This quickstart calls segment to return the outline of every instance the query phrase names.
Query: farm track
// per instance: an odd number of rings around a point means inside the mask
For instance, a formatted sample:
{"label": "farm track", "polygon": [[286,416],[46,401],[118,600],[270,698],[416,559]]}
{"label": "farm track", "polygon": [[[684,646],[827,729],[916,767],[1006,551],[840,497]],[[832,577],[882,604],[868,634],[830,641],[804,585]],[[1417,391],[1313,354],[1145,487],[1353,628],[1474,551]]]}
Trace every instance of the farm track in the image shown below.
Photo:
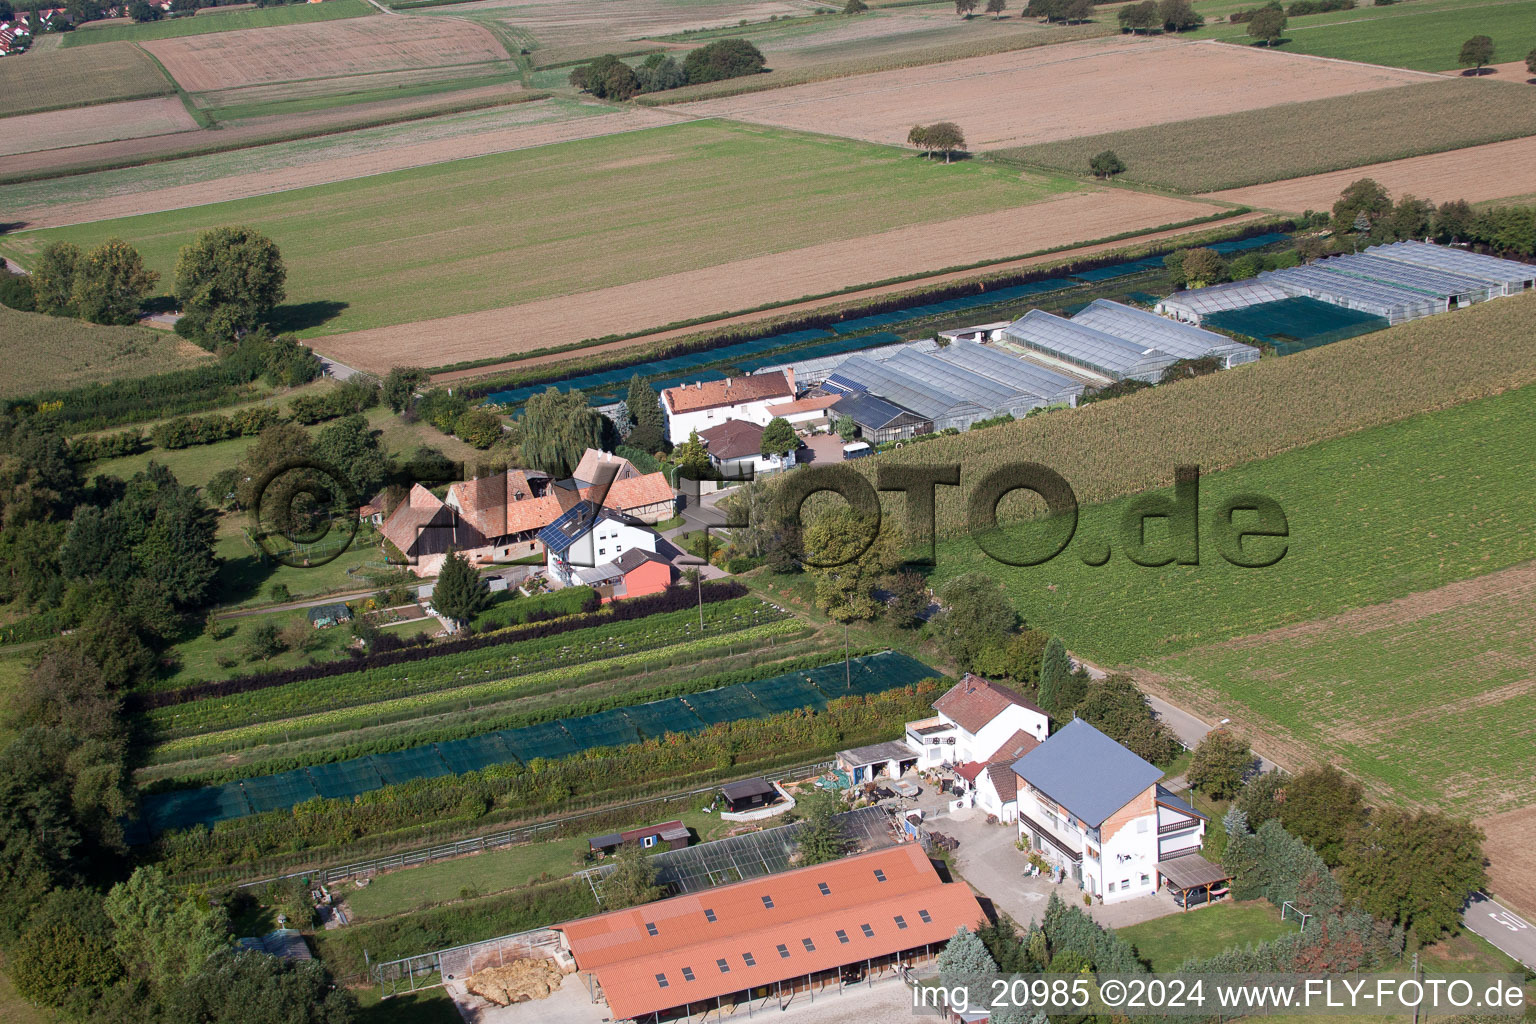
{"label": "farm track", "polygon": [[1536,191],[1536,136],[1529,137],[1264,184],[1203,194],[1205,198],[1283,211],[1327,210],[1350,182],[1368,177],[1376,180],[1395,195],[1411,194],[1441,202],[1459,198],[1472,202],[1526,195]]}
{"label": "farm track", "polygon": [[[812,294],[875,280],[973,263],[1013,252],[1034,251],[1074,240],[1090,240],[1141,227],[1149,228],[1203,216],[1213,208],[1193,201],[1120,190],[1072,193],[1009,210],[899,228],[871,235],[765,255],[638,282],[468,314],[316,338],[309,342],[318,352],[364,370],[385,372],[393,365],[466,361],[506,353],[512,338],[523,338],[529,350],[570,344],[602,335],[628,333],[655,325],[755,307],[789,296]],[[647,338],[615,344],[615,348],[646,343]]]}
{"label": "farm track", "polygon": [[[432,374],[432,382],[440,383],[481,377],[515,369],[548,364],[591,355],[608,353],[725,327],[751,323],[791,314],[826,308],[830,305],[907,291],[917,287],[971,279],[979,275],[1020,269],[1055,261],[1080,257],[1209,229],[1209,223],[1151,232],[1127,238],[1003,261],[983,268],[949,272],[896,283],[855,290],[835,296],[783,304],[755,312],[724,316],[700,324],[651,332],[634,338],[462,369]],[[1221,226],[1241,224],[1262,217],[1257,213],[1247,213],[1220,222]]]}

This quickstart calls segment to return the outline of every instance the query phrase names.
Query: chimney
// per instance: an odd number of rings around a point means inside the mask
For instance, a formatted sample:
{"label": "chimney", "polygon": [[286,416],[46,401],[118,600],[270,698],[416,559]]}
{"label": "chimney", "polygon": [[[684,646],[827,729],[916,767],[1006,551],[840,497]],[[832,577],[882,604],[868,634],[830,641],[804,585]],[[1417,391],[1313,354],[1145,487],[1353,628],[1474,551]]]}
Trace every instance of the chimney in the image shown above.
{"label": "chimney", "polygon": [[727,377],[725,383],[726,388],[728,389],[732,386],[733,382],[733,377]]}

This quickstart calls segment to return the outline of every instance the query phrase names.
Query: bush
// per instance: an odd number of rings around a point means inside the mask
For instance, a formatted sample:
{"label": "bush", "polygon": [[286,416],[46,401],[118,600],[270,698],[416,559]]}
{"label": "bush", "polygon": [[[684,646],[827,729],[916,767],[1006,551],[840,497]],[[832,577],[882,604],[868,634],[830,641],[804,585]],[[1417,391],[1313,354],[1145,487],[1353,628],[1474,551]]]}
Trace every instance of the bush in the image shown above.
{"label": "bush", "polygon": [[1335,11],[1355,9],[1356,5],[1355,0],[1296,0],[1285,8],[1285,13],[1291,17],[1302,16]]}
{"label": "bush", "polygon": [[377,405],[379,400],[379,387],[368,380],[360,377],[350,379],[332,391],[296,396],[289,405],[289,412],[295,422],[308,425],[365,411]]}
{"label": "bush", "polygon": [[10,308],[26,312],[36,311],[36,296],[28,276],[0,272],[0,303]]}
{"label": "bush", "polygon": [[767,60],[756,46],[744,39],[729,38],[716,41],[688,53],[684,60],[683,67],[689,85],[723,80],[758,73],[764,70]]}

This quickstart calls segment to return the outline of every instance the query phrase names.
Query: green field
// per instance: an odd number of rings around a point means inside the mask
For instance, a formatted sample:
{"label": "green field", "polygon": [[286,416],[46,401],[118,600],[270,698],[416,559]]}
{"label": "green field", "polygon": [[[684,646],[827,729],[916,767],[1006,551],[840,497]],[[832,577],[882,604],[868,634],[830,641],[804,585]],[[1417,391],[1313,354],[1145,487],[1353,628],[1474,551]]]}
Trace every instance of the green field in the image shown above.
{"label": "green field", "polygon": [[1231,948],[1263,943],[1295,930],[1295,922],[1283,923],[1274,905],[1261,901],[1235,903],[1230,900],[1116,930],[1116,935],[1135,946],[1139,956],[1149,963],[1154,972],[1173,972],[1189,958],[1214,956]]}
{"label": "green field", "polygon": [[1530,583],[1536,571],[1529,565],[1425,595],[1411,605],[1380,606],[1241,641],[1211,646],[1149,664],[1159,690],[1190,695],[1241,723],[1253,722],[1266,747],[1330,761],[1395,798],[1418,804],[1438,804],[1461,813],[1492,814],[1522,806],[1530,794],[1515,782],[1536,773],[1536,640],[1530,628]]}
{"label": "green field", "polygon": [[[1062,634],[1074,651],[1103,664],[1128,663],[1396,598],[1536,558],[1536,498],[1525,473],[1530,453],[1522,425],[1536,414],[1536,387],[1526,387],[1211,474],[1201,479],[1200,565],[1145,568],[1125,558],[1120,520],[1139,496],[1082,509],[1075,538],[1059,558],[1032,569],[1012,568],[996,564],[968,539],[945,540],[938,546],[937,575],[941,580],[971,570],[985,570],[1003,582],[1030,624]],[[1224,498],[1253,493],[1269,496],[1283,507],[1291,530],[1283,559],[1269,568],[1238,568],[1216,551],[1211,519]],[[1108,563],[1095,569],[1082,559],[1101,553],[1106,544],[1113,552]],[[1031,525],[1008,527],[1009,540],[1023,544]],[[1153,519],[1146,531],[1155,548],[1165,538]],[[1260,550],[1272,551],[1276,540],[1259,540]]]}
{"label": "green field", "polygon": [[338,20],[372,14],[375,10],[363,0],[326,0],[322,3],[293,3],[275,7],[226,11],[210,8],[195,15],[139,24],[113,24],[87,25],[62,37],[60,47],[71,47],[117,41],[138,42],[227,31]]}
{"label": "green field", "polygon": [[74,319],[22,312],[0,305],[0,360],[6,368],[0,379],[0,398],[12,398],[47,390],[72,388],[91,383],[177,371],[208,360],[213,356],[167,331],[136,327],[101,326]]}
{"label": "green field", "polygon": [[128,42],[83,49],[42,49],[0,61],[0,95],[5,97],[7,115],[16,115],[172,94],[176,89],[156,62],[137,46]]}
{"label": "green field", "polygon": [[[1361,6],[1357,9],[1290,18],[1280,50],[1427,71],[1456,70],[1461,42],[1476,34],[1490,35],[1496,46],[1495,62],[1523,61],[1527,53],[1536,48],[1536,4],[1530,0],[1415,0],[1383,7]],[[1211,22],[1200,34],[1216,38],[1247,40],[1246,25],[1228,25],[1214,21],[1217,6],[1224,12],[1235,5],[1221,2],[1206,13]],[[1208,6],[1200,3],[1196,9],[1206,11]]]}
{"label": "green field", "polygon": [[6,248],[32,255],[57,238],[87,243],[117,234],[138,246],[150,266],[170,274],[178,251],[201,230],[219,223],[250,223],[281,245],[287,265],[289,302],[330,308],[333,318],[289,323],[310,336],[422,320],[617,284],[899,227],[1019,206],[1079,186],[1064,179],[1028,175],[979,161],[947,166],[888,147],[712,121],[690,123],[443,164],[186,210],[7,236]]}
{"label": "green field", "polygon": [[[1536,105],[1529,85],[1484,80],[1445,79],[1339,97],[1295,103],[997,151],[992,158],[1071,173],[1085,173],[1090,157],[1109,148],[1128,165],[1123,180],[1197,193],[1269,182],[1536,134]],[[1531,18],[1536,28],[1536,4],[1531,5]],[[1328,146],[1317,146],[1318,138],[1328,138]]]}

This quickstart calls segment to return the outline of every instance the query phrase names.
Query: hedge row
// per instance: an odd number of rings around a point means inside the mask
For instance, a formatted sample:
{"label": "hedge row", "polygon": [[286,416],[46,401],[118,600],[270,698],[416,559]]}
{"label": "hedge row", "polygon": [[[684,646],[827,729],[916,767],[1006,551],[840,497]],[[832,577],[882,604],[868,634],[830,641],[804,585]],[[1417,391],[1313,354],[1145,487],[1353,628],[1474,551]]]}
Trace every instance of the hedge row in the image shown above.
{"label": "hedge row", "polygon": [[72,624],[70,617],[57,609],[34,614],[5,625],[0,625],[0,645],[27,643],[51,638]]}
{"label": "hedge row", "polygon": [[282,854],[362,855],[367,846],[428,841],[438,835],[495,824],[523,822],[621,798],[627,801],[658,792],[673,792],[778,766],[814,760],[838,749],[886,738],[930,705],[945,681],[931,678],[908,687],[867,696],[836,699],[822,712],[800,709],[762,719],[740,719],[695,733],[619,747],[593,749],[559,760],[494,766],[480,772],[418,780],[365,793],[349,801],[316,799],[286,810],[222,821],[211,830],[200,827],[164,834],[144,852],[173,874],[255,862]]}
{"label": "hedge row", "polygon": [[[600,610],[529,623],[515,628],[420,648],[410,648],[369,655],[361,655],[345,660],[249,675],[213,682],[196,683],[173,690],[142,692],[129,695],[127,709],[134,712],[181,704],[212,697],[220,697],[360,671],[418,662],[438,657],[556,635],[609,622],[627,621],[686,608],[700,599],[687,588],[674,586],[662,593],[615,602]],[[703,590],[702,601],[707,604],[746,596],[748,588],[734,581],[708,583]]]}

